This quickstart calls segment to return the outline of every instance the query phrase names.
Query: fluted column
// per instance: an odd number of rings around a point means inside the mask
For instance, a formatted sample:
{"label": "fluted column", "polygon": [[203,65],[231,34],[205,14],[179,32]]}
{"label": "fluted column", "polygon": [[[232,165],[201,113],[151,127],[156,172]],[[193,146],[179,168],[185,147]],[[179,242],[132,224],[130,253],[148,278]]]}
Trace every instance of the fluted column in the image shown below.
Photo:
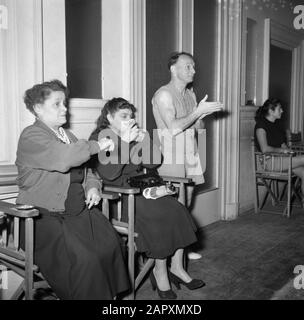
{"label": "fluted column", "polygon": [[220,66],[221,64],[219,98],[223,103],[227,116],[222,120],[221,139],[221,157],[220,161],[221,167],[221,199],[222,207],[221,218],[225,220],[236,219],[239,209],[239,121],[240,99],[241,59],[241,43],[242,21],[242,0],[226,0],[221,2],[220,15],[221,26],[220,27],[221,32],[220,51]]}

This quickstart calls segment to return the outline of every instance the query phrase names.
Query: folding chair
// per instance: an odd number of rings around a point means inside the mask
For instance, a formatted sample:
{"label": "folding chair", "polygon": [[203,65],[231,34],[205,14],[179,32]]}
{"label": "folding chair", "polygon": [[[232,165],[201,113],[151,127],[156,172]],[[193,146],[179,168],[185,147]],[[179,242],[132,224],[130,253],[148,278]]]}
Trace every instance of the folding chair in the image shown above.
{"label": "folding chair", "polygon": [[[103,203],[102,201],[102,211],[110,220],[114,228],[122,235],[127,237],[128,259],[128,269],[131,285],[131,290],[130,294],[127,298],[134,300],[135,298],[135,293],[142,281],[154,264],[155,260],[150,258],[149,258],[142,264],[142,268],[136,276],[136,271],[135,258],[137,253],[136,248],[136,239],[138,235],[135,231],[135,196],[140,193],[140,189],[136,188],[127,188],[105,185],[102,192]],[[165,176],[167,177],[162,177],[165,181],[173,183],[179,190],[179,197],[184,200],[185,189],[185,185],[191,182],[191,179]],[[120,200],[118,203],[118,214],[116,219],[112,218],[109,208],[109,198],[111,195],[114,200],[117,195]],[[128,198],[128,222],[122,222],[122,205],[121,198],[125,194]]]}
{"label": "folding chair", "polygon": [[[34,264],[34,219],[39,216],[39,212],[37,209],[25,210],[19,210],[16,205],[2,200],[0,200],[0,229],[2,232],[2,236],[0,236],[0,265],[4,265],[8,270],[12,270],[23,278],[21,283],[16,290],[11,299],[14,300],[21,299],[25,293],[25,300],[33,300],[35,294],[35,290],[39,288],[50,288],[47,282],[39,271],[39,267]],[[25,223],[25,252],[20,248],[19,229],[21,219],[24,219]],[[105,201],[105,202],[119,198],[116,194],[109,194],[107,195],[102,195],[102,197]],[[7,200],[14,200],[17,196],[5,198]],[[107,216],[107,210],[103,213]]]}
{"label": "folding chair", "polygon": [[293,146],[297,147],[302,145],[303,149],[304,147],[304,145],[302,140],[302,136],[301,132],[295,132],[297,133],[289,132],[288,131],[287,138],[287,144],[289,148],[292,148]]}
{"label": "folding chair", "polygon": [[[292,172],[292,159],[295,155],[295,152],[283,153],[263,153],[256,150],[254,139],[252,139],[252,149],[253,169],[255,188],[255,197],[254,201],[255,209],[255,213],[260,212],[263,208],[269,195],[270,195],[273,206],[285,203],[281,200],[286,189],[287,193],[287,202],[282,215],[286,215],[289,219],[291,211],[291,205],[294,198],[296,196],[301,203],[301,199],[297,190],[300,179]],[[260,203],[259,194],[259,188],[260,186],[264,187],[266,192],[262,201]],[[278,182],[283,182],[287,185],[280,194],[279,190]],[[283,163],[288,161],[288,170],[283,170]],[[278,213],[276,210],[264,210],[265,212]]]}
{"label": "folding chair", "polygon": [[294,133],[290,132],[288,132],[287,137],[287,144],[290,149],[296,153],[296,155],[302,155],[304,152],[304,141],[302,140],[302,136],[301,132]]}

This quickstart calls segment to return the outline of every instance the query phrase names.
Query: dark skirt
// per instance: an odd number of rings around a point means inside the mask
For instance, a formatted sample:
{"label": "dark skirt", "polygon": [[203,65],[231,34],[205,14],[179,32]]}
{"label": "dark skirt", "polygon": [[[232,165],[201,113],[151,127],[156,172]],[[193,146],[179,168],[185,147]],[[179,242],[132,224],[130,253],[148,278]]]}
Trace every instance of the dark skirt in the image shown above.
{"label": "dark skirt", "polygon": [[118,294],[130,288],[119,237],[111,225],[98,209],[95,208],[90,210],[86,209],[77,215],[49,213],[40,208],[41,217],[36,220],[35,227],[35,252],[34,256],[35,262],[38,266],[51,287],[60,299],[77,300],[105,300],[112,299]]}
{"label": "dark skirt", "polygon": [[[147,199],[140,195],[135,196],[135,229],[138,233],[138,237],[136,240],[137,250],[140,252],[144,252],[147,256],[152,258],[163,259],[174,254],[177,249],[184,248],[197,241],[197,238],[195,233],[197,229],[189,211],[180,203],[174,197],[170,196],[163,197],[155,200]],[[124,195],[123,202],[122,219],[127,222],[127,197]],[[115,212],[117,209],[117,205],[112,208]]]}

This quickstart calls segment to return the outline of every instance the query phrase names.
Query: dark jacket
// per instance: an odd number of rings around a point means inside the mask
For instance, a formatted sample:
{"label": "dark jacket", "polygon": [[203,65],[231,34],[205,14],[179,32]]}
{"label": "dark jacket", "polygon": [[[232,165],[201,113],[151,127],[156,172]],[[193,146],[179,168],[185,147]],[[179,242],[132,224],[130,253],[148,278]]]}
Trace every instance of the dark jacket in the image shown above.
{"label": "dark jacket", "polygon": [[[98,153],[100,150],[98,143],[94,141],[78,140],[70,131],[65,130],[72,144],[65,144],[60,141],[52,130],[41,121],[37,119],[34,124],[25,128],[21,134],[18,145],[16,163],[18,170],[17,182],[19,187],[19,194],[16,203],[32,205],[48,209],[50,211],[65,211],[64,205],[70,183],[70,176],[69,169],[79,166],[89,160],[91,155]],[[101,183],[89,171],[86,180],[86,189],[94,188],[101,189]]]}
{"label": "dark jacket", "polygon": [[[148,132],[141,143],[133,142],[129,144],[125,142],[119,137],[115,138],[116,135],[113,131],[112,139],[115,145],[114,151],[108,159],[107,163],[101,163],[96,156],[92,157],[91,166],[94,172],[97,172],[99,176],[105,184],[109,184],[117,186],[129,186],[127,180],[131,176],[142,174],[144,168],[151,170],[155,170],[161,164],[162,156],[159,148],[150,140]],[[98,134],[94,132],[89,139],[98,141]],[[116,159],[117,154],[117,162],[113,163]]]}

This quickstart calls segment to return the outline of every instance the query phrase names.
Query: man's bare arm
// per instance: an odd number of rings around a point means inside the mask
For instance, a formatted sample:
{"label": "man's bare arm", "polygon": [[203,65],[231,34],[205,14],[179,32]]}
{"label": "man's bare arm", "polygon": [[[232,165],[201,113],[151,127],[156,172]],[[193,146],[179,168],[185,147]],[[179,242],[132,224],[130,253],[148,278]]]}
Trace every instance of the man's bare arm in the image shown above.
{"label": "man's bare arm", "polygon": [[165,123],[168,129],[172,130],[174,135],[179,133],[183,131],[187,128],[192,125],[192,123],[196,121],[199,117],[198,113],[194,111],[188,115],[180,118],[176,118],[176,111],[173,102],[172,97],[170,93],[166,91],[160,91],[154,98],[156,102],[159,107],[160,116]]}
{"label": "man's bare arm", "polygon": [[161,91],[154,97],[155,101],[159,107],[159,111],[161,117],[165,123],[168,129],[172,130],[172,134],[175,135],[183,131],[190,126],[196,121],[211,113],[221,110],[222,106],[219,102],[206,102],[207,96],[199,103],[197,108],[196,108],[188,115],[184,117],[176,118],[176,112],[173,104],[172,97],[170,93],[166,91]]}

